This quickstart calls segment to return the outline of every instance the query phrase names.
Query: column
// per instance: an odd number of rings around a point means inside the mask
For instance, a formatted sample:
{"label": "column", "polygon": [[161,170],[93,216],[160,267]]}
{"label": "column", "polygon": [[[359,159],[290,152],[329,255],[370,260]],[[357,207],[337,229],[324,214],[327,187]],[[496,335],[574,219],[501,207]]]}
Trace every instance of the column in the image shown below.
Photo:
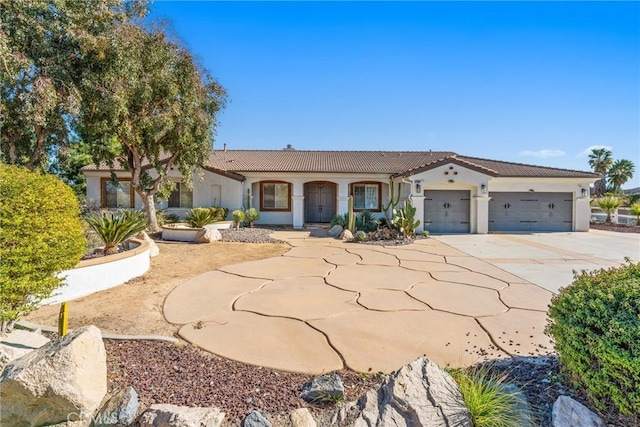
{"label": "column", "polygon": [[589,231],[591,214],[590,199],[589,197],[576,197],[575,202],[574,227],[574,231],[579,232],[585,231]]}
{"label": "column", "polygon": [[489,208],[488,204],[491,198],[486,196],[474,196],[473,198],[476,203],[476,213],[475,217],[476,227],[475,234],[488,234],[488,221],[489,223],[488,214]]}
{"label": "column", "polygon": [[420,220],[420,224],[416,229],[416,234],[421,234],[424,230],[424,199],[425,199],[424,195],[410,195],[410,199],[412,206],[416,209],[415,218],[416,220]]}

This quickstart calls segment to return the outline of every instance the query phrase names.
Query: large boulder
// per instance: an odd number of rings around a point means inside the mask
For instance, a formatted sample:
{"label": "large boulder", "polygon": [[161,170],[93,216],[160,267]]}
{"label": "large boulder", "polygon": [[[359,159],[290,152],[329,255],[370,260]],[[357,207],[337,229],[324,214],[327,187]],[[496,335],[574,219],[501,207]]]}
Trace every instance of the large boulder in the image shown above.
{"label": "large boulder", "polygon": [[222,236],[218,229],[212,228],[206,226],[197,233],[194,239],[195,243],[209,243],[215,241],[221,240]]}
{"label": "large boulder", "polygon": [[121,389],[110,397],[94,418],[93,427],[129,426],[134,422],[139,406],[139,401],[137,391],[132,387],[128,387],[124,389]]}
{"label": "large boulder", "polygon": [[312,379],[303,386],[301,396],[305,401],[313,403],[318,403],[335,402],[344,400],[344,388],[342,380],[336,373],[319,376]]}
{"label": "large boulder", "polygon": [[339,238],[342,233],[344,229],[341,225],[337,224],[336,224],[328,231],[328,235],[331,237],[335,238]]}
{"label": "large boulder", "polygon": [[290,421],[293,427],[317,427],[317,424],[310,412],[307,408],[299,408],[294,410],[289,413]]}
{"label": "large boulder", "polygon": [[351,231],[347,229],[346,229],[340,234],[339,238],[344,241],[350,241],[354,239],[354,237]]}
{"label": "large boulder", "polygon": [[0,336],[0,372],[11,361],[23,356],[32,351],[48,343],[50,340],[41,334],[39,333],[16,329],[5,336]]}
{"label": "large boulder", "polygon": [[379,388],[368,391],[359,402],[362,412],[355,422],[354,427],[382,427],[387,426],[410,427],[429,427],[448,426],[471,427],[472,423],[458,386],[451,376],[442,370],[434,363],[425,358],[420,358],[403,367],[396,373],[388,377]]}
{"label": "large boulder", "polygon": [[15,427],[25,426],[46,425],[64,422],[89,419],[100,404],[107,391],[106,364],[106,354],[100,330],[94,326],[87,326],[73,331],[61,339],[53,341],[9,363],[0,376],[0,398],[2,405],[0,424]]}
{"label": "large boulder", "polygon": [[139,427],[219,427],[224,420],[225,414],[218,409],[214,407],[209,408],[180,406],[168,404],[153,404],[141,416],[139,420]]}
{"label": "large boulder", "polygon": [[560,396],[553,405],[552,412],[552,427],[605,427],[606,425],[599,416],[580,403],[568,396]]}

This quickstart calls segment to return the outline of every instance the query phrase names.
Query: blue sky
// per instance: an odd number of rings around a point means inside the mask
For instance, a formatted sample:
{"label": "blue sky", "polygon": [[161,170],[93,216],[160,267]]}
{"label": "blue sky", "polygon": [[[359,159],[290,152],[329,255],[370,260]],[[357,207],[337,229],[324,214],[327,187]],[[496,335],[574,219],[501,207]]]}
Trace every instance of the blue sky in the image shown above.
{"label": "blue sky", "polygon": [[592,146],[610,146],[615,158],[627,158],[636,163],[637,174],[627,187],[640,184],[640,2],[210,2],[157,1],[152,5],[150,18],[169,19],[174,32],[228,91],[230,103],[220,116],[216,149],[226,142],[231,149],[279,149],[290,143],[297,149],[352,150],[450,150],[466,155],[582,170],[589,169],[585,152]]}

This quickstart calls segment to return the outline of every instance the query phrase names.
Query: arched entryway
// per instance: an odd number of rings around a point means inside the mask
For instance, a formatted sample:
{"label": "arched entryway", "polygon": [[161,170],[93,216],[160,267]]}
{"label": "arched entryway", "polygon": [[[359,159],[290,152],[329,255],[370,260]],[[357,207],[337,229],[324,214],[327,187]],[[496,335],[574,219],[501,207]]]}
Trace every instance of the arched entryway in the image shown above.
{"label": "arched entryway", "polygon": [[304,184],[305,223],[329,223],[336,213],[336,184],[331,182],[323,181],[315,181]]}

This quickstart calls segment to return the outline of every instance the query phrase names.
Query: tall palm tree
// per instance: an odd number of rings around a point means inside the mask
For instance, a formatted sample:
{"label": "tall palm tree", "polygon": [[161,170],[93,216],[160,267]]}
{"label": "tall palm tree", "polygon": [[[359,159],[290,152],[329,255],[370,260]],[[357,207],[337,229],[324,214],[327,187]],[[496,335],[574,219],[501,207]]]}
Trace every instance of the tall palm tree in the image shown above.
{"label": "tall palm tree", "polygon": [[625,159],[621,159],[614,162],[610,167],[607,172],[607,177],[612,186],[615,193],[621,193],[621,186],[623,185],[633,177],[634,169],[634,164],[629,160]]}
{"label": "tall palm tree", "polygon": [[594,192],[596,196],[600,196],[604,194],[606,190],[606,177],[609,169],[613,163],[611,151],[605,148],[594,148],[589,155],[589,164],[595,172],[600,174],[604,177],[594,183]]}

